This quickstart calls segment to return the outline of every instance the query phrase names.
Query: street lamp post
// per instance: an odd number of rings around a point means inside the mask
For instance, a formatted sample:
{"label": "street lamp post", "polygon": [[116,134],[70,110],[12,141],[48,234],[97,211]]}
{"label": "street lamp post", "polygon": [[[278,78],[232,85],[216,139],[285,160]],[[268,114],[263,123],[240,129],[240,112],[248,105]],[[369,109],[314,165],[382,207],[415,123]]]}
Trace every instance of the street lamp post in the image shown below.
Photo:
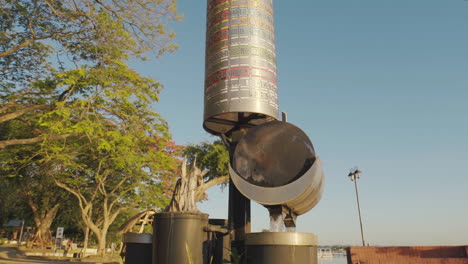
{"label": "street lamp post", "polygon": [[360,224],[360,228],[362,241],[362,245],[365,246],[365,244],[363,228],[361,213],[360,205],[359,200],[358,189],[357,185],[357,181],[360,177],[360,175],[362,172],[356,167],[352,169],[351,169],[348,175],[348,178],[349,176],[352,182],[353,180],[355,187],[356,195],[358,211]]}

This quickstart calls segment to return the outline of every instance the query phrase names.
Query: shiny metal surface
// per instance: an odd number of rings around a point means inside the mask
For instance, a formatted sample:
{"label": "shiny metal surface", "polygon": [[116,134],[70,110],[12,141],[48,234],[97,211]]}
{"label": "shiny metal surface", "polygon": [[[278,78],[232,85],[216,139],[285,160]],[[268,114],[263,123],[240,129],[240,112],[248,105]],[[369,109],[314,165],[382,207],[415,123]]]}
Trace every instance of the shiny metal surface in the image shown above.
{"label": "shiny metal surface", "polygon": [[181,263],[201,264],[208,262],[204,259],[207,255],[203,246],[207,243],[207,234],[204,230],[208,225],[208,214],[193,212],[165,212],[156,214],[153,224],[154,235],[153,240],[153,264],[169,264]]}
{"label": "shiny metal surface", "polygon": [[131,243],[148,244],[152,244],[152,234],[142,233],[143,234],[137,233],[126,233],[124,234],[123,235],[123,242],[126,243]]}
{"label": "shiny metal surface", "polygon": [[273,121],[249,129],[242,137],[235,148],[230,166],[230,173],[232,181],[240,192],[246,197],[263,205],[284,205],[298,215],[305,213],[314,207],[319,201],[323,192],[324,178],[321,162],[316,156],[314,148],[309,138],[301,129],[287,122]]}
{"label": "shiny metal surface", "polygon": [[258,264],[262,263],[275,264],[283,264],[287,263],[302,264],[317,264],[317,239],[315,235],[306,233],[268,232],[262,233],[252,233],[247,235],[246,239],[245,264]]}
{"label": "shiny metal surface", "polygon": [[242,137],[236,146],[232,159],[232,165],[236,172],[246,180],[253,184],[264,187],[277,187],[285,185],[293,181],[305,173],[311,166],[315,159],[315,152],[312,143],[306,134],[299,128],[287,122],[273,121],[249,129],[246,134]]}
{"label": "shiny metal surface", "polygon": [[273,0],[208,0],[207,15],[206,48],[205,75],[205,94],[204,127],[209,133],[216,134],[225,133],[239,126],[252,126],[278,119],[278,103],[274,23],[273,6]]}
{"label": "shiny metal surface", "polygon": [[309,233],[287,232],[263,232],[259,233],[253,233],[247,234],[245,245],[279,245],[302,246],[317,246],[318,244],[317,236],[313,234]]}
{"label": "shiny metal surface", "polygon": [[263,205],[285,205],[298,215],[304,214],[313,208],[319,201],[323,192],[324,178],[324,174],[322,170],[322,165],[318,156],[313,165],[306,173],[296,180],[286,185],[278,187],[266,187],[258,186],[249,182],[243,178],[229,165],[229,171],[233,182],[238,189],[243,195],[256,202]]}

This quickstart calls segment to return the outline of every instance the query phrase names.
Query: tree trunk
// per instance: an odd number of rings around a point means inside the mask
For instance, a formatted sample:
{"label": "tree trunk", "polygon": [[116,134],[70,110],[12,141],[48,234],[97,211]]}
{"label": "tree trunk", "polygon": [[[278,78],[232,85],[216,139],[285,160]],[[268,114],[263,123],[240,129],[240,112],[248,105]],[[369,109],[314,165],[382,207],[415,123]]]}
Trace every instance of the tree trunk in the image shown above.
{"label": "tree trunk", "polygon": [[43,247],[46,242],[51,240],[50,233],[49,233],[51,225],[52,225],[53,221],[57,215],[60,204],[58,203],[56,204],[50,209],[45,212],[41,212],[33,201],[31,197],[28,197],[28,203],[31,208],[33,215],[34,221],[37,229],[36,232],[36,241],[40,242],[42,247]]}
{"label": "tree trunk", "polygon": [[55,218],[59,208],[59,204],[56,204],[55,206],[44,215],[39,224],[39,226],[36,222],[37,229],[36,236],[40,238],[43,244],[51,240],[52,239],[50,235],[50,228]]}
{"label": "tree trunk", "polygon": [[86,257],[86,253],[88,246],[89,236],[90,228],[86,226],[85,228],[84,226],[84,233],[83,250],[83,257]]}
{"label": "tree trunk", "polygon": [[106,249],[106,238],[107,234],[108,226],[107,227],[103,227],[99,233],[95,234],[98,241],[98,253],[102,256],[104,256]]}

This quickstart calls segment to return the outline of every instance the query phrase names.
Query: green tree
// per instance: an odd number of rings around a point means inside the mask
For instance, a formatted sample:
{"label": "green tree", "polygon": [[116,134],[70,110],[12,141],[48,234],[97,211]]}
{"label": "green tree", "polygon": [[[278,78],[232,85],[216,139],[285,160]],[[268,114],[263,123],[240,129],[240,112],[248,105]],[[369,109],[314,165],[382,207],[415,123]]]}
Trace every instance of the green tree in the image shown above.
{"label": "green tree", "polygon": [[17,190],[18,192],[18,186],[6,178],[0,178],[0,230],[3,229],[3,225],[9,221],[7,220],[18,219],[26,219],[30,216],[30,212],[27,205],[23,199],[18,199]]}
{"label": "green tree", "polygon": [[[127,65],[130,58],[144,59],[149,50],[158,56],[167,51],[172,51],[177,47],[172,41],[174,34],[166,29],[167,22],[178,18],[175,0],[72,0],[68,1],[50,0],[3,0],[0,6],[0,107],[0,152],[3,169],[17,169],[19,153],[29,148],[30,154],[20,160],[26,167],[35,165],[48,168],[48,173],[59,187],[67,191],[76,198],[83,222],[98,238],[100,250],[105,248],[107,231],[120,212],[127,207],[148,204],[165,204],[164,183],[172,174],[167,172],[174,166],[173,157],[165,148],[170,138],[166,122],[151,109],[151,104],[158,101],[161,84],[154,80],[140,75]],[[154,198],[147,202],[142,197],[150,191]]]}
{"label": "green tree", "polygon": [[98,241],[99,249],[103,250],[106,245],[107,233],[111,225],[122,211],[132,208],[144,208],[155,205],[150,202],[156,199],[159,204],[169,200],[162,191],[155,197],[153,190],[163,182],[166,171],[174,167],[175,163],[170,154],[165,151],[163,138],[149,137],[145,135],[145,131],[126,131],[122,133],[116,129],[110,131],[96,131],[85,138],[81,141],[65,143],[58,141],[51,142],[47,154],[47,162],[53,162],[55,169],[54,173],[55,183],[60,187],[74,195],[78,202],[78,208],[83,222],[94,234]]}
{"label": "green tree", "polygon": [[[172,51],[177,47],[172,41],[174,33],[165,29],[167,22],[172,19],[178,19],[175,0],[132,0],[128,1],[108,0],[72,0],[68,1],[54,0],[3,0],[0,9],[0,124],[14,119],[23,122],[27,122],[22,117],[28,113],[38,117],[30,120],[34,126],[43,114],[55,110],[60,110],[61,106],[75,104],[79,101],[84,105],[96,94],[101,94],[106,90],[109,99],[122,96],[134,96],[144,100],[157,100],[160,84],[150,79],[140,77],[126,66],[126,61],[130,58],[142,58],[146,51],[154,51],[158,56],[167,51]],[[35,126],[35,136],[1,139],[0,149],[13,145],[37,143],[46,140],[63,139],[73,134],[62,131],[52,130],[47,126]],[[145,88],[138,91],[131,91],[132,87],[118,87],[113,84],[114,80],[121,79],[119,85],[136,76],[135,82],[140,82]],[[102,111],[118,112],[107,104],[107,110],[101,108]],[[109,94],[120,89],[119,94],[113,95]],[[90,82],[82,82],[86,79],[95,79]]]}
{"label": "green tree", "polygon": [[[41,163],[40,147],[36,145],[23,145],[9,148],[0,152],[0,161],[1,159],[0,173],[5,184],[4,186],[13,191],[12,195],[18,200],[29,206],[30,213],[36,227],[35,241],[43,246],[48,243],[51,244],[51,240],[50,227],[59,210],[60,206],[66,202],[70,196],[60,188],[56,186],[50,174],[50,168]],[[0,138],[7,137],[12,134],[19,135],[33,134],[29,131],[15,120],[4,124],[0,124],[0,129],[10,133],[3,134]],[[10,125],[17,129],[6,128]]]}
{"label": "green tree", "polygon": [[205,198],[205,192],[212,187],[221,184],[226,184],[229,180],[229,153],[225,145],[219,139],[211,143],[209,142],[203,142],[198,144],[194,144],[186,146],[183,151],[183,155],[187,157],[189,165],[196,161],[196,164],[201,170],[206,172],[204,179],[205,184],[202,187],[197,193],[196,201],[199,201]]}
{"label": "green tree", "polygon": [[47,243],[51,244],[52,240],[50,229],[52,224],[59,211],[63,205],[69,203],[70,195],[55,185],[51,176],[48,171],[49,168],[43,168],[39,167],[34,164],[21,169],[19,176],[11,179],[13,182],[14,180],[19,187],[18,194],[20,198],[25,199],[31,211],[33,220],[36,227],[36,231],[34,241],[45,247]]}

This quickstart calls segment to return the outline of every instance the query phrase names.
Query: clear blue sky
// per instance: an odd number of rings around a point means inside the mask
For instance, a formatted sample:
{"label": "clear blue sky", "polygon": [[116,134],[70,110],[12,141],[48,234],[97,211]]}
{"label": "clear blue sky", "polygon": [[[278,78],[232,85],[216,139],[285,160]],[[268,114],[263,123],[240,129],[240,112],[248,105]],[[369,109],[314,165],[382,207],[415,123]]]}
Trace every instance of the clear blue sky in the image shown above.
{"label": "clear blue sky", "polygon": [[[346,176],[351,167],[358,166],[363,172],[359,185],[366,240],[373,245],[429,245],[468,244],[468,0],[275,0],[280,110],[288,112],[288,121],[300,127],[308,134],[324,164],[326,183],[324,195],[318,206],[298,219],[298,231],[318,234],[320,244],[360,244],[359,225],[353,184]],[[180,144],[195,143],[205,140],[214,140],[202,129],[203,109],[204,54],[206,1],[197,0],[179,0],[179,11],[185,15],[184,21],[172,25],[177,34],[180,50],[157,61],[134,65],[138,71],[161,81],[166,86],[160,101],[155,107],[169,122],[174,139]],[[217,218],[227,218],[227,192],[216,189],[209,192],[210,200],[200,205],[200,209]],[[269,226],[266,210],[262,206],[253,205],[253,231],[258,231]]]}

